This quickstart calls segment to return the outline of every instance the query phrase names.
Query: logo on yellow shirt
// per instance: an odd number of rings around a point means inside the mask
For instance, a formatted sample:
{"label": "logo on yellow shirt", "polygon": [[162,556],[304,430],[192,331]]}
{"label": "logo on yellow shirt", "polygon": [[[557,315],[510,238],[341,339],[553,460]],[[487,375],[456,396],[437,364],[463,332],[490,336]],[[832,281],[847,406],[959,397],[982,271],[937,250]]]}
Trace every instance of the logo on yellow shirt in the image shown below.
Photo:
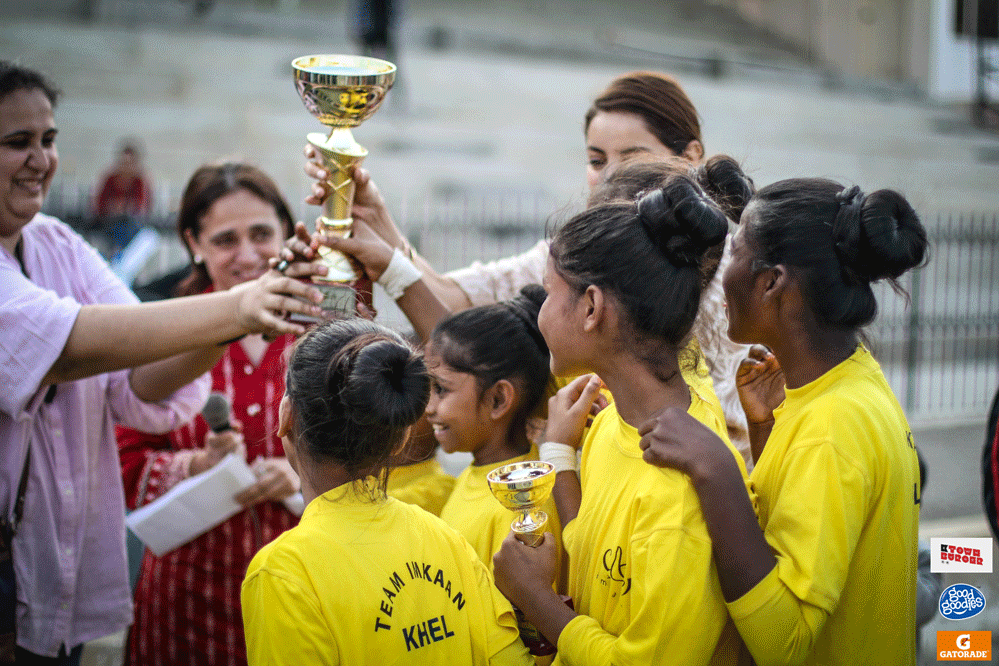
{"label": "logo on yellow shirt", "polygon": [[[625,570],[627,565],[623,560],[623,549],[619,546],[614,549],[608,549],[603,553],[602,561],[604,573],[597,577],[603,585],[609,585],[614,582],[619,585],[624,584],[624,590],[619,593],[623,596],[630,591],[632,581],[631,577],[625,577]],[[617,596],[615,591],[611,596]]]}
{"label": "logo on yellow shirt", "polygon": [[937,661],[991,661],[991,631],[937,631]]}

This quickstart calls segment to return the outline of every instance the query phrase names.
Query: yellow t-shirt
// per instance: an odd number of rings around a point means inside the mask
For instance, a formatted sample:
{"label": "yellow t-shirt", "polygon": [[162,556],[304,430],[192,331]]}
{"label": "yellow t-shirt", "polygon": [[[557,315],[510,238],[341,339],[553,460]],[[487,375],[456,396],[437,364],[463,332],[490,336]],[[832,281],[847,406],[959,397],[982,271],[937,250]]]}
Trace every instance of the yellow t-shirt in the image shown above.
{"label": "yellow t-shirt", "polygon": [[[500,549],[502,542],[511,531],[511,524],[518,515],[503,507],[489,489],[486,477],[492,470],[507,464],[538,459],[537,447],[533,445],[527,454],[493,464],[480,466],[470,465],[458,476],[453,490],[440,515],[442,519],[460,533],[492,571],[492,557]],[[550,497],[542,508],[548,516],[546,530],[555,536],[560,565],[556,573],[556,589],[562,578],[564,548],[562,542],[562,530],[554,500]]]}
{"label": "yellow t-shirt", "polygon": [[909,425],[879,366],[867,350],[861,347],[848,359],[806,386],[786,391],[786,401],[774,412],[775,424],[752,476],[758,496],[758,512],[766,538],[777,558],[776,569],[742,597],[729,604],[730,612],[758,664],[821,664],[827,666],[862,664],[915,664],[914,650],[919,484],[917,459]]}
{"label": "yellow t-shirt", "polygon": [[436,459],[432,458],[422,462],[391,468],[387,483],[387,495],[401,501],[419,506],[432,514],[439,516],[455,484],[455,478],[444,471],[440,463]]}
{"label": "yellow t-shirt", "polygon": [[[564,542],[569,555],[569,592],[580,615],[567,624],[559,638],[557,664],[737,664],[748,657],[726,610],[712,555],[712,545],[696,493],[688,477],[675,470],[657,468],[644,462],[637,430],[622,420],[613,404],[599,414],[584,442],[581,470],[582,500],[578,515],[564,530]],[[715,409],[692,388],[688,412],[727,441],[726,425]],[[741,463],[743,458],[729,445],[733,456]]]}
{"label": "yellow t-shirt", "polygon": [[410,664],[440,663],[461,664],[533,663],[519,639],[513,608],[495,587],[490,573],[459,534],[426,511],[391,498],[371,502],[345,484],[326,493],[308,504],[299,524],[262,548],[250,563],[241,595],[249,664],[255,665]]}

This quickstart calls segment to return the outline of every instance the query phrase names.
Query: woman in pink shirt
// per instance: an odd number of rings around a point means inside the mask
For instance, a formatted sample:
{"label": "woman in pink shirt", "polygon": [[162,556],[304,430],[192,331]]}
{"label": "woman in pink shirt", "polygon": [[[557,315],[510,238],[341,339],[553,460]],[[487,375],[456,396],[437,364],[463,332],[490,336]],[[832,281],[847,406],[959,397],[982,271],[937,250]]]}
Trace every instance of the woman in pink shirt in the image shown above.
{"label": "woman in pink shirt", "polygon": [[0,517],[11,519],[22,473],[28,469],[21,525],[12,540],[17,594],[16,618],[18,663],[78,663],[83,642],[121,630],[132,621],[124,541],[124,502],[113,429],[116,420],[147,431],[168,432],[190,419],[201,408],[209,388],[206,373],[219,359],[227,343],[248,333],[300,333],[302,328],[281,319],[281,310],[318,315],[319,293],[292,277],[315,271],[307,264],[292,265],[285,276],[272,270],[234,290],[142,305],[92,248],[63,223],[40,212],[58,164],[53,108],[58,92],[40,73],[0,60],[0,331]]}

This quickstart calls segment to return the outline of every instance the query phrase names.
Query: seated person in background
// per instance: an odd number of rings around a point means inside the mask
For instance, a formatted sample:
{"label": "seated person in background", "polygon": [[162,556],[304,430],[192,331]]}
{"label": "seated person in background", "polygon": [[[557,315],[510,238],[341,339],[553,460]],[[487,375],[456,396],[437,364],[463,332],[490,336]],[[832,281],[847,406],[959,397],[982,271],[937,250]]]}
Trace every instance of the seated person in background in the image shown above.
{"label": "seated person in background", "polygon": [[278,425],[287,456],[300,476],[306,508],[300,523],[260,550],[249,566],[241,591],[249,664],[461,664],[532,664],[519,637],[512,608],[493,585],[492,575],[465,540],[452,528],[422,509],[385,496],[386,464],[425,409],[431,388],[423,358],[395,333],[361,318],[323,323],[310,331],[292,348]]}
{"label": "seated person in background", "polygon": [[[148,666],[188,663],[215,664],[246,664],[246,656],[238,591],[246,568],[258,549],[298,522],[281,501],[299,490],[299,479],[288,463],[276,431],[280,398],[284,391],[284,358],[295,337],[287,334],[268,342],[258,335],[249,335],[229,345],[212,371],[212,390],[228,397],[234,429],[214,434],[201,416],[163,436],[119,426],[117,434],[128,507],[135,509],[160,497],[181,480],[207,470],[232,451],[246,458],[260,481],[237,497],[246,509],[196,539],[160,557],[145,551],[135,594],[135,622],[129,630],[124,663]],[[177,227],[191,257],[188,277],[175,290],[178,296],[228,290],[263,274],[293,227],[291,214],[275,183],[259,169],[243,163],[203,165],[192,175],[181,198]]]}

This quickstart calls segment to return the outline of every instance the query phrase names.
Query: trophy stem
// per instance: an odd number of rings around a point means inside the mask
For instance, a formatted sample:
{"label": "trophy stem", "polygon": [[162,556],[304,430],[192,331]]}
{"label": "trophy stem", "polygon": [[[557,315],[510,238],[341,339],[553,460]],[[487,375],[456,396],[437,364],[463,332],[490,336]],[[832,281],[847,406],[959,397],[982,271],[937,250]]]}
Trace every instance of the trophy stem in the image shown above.
{"label": "trophy stem", "polygon": [[533,547],[537,547],[543,542],[545,529],[548,521],[548,516],[544,511],[536,510],[538,511],[528,512],[522,515],[512,523],[511,527],[516,538],[526,545]]}

